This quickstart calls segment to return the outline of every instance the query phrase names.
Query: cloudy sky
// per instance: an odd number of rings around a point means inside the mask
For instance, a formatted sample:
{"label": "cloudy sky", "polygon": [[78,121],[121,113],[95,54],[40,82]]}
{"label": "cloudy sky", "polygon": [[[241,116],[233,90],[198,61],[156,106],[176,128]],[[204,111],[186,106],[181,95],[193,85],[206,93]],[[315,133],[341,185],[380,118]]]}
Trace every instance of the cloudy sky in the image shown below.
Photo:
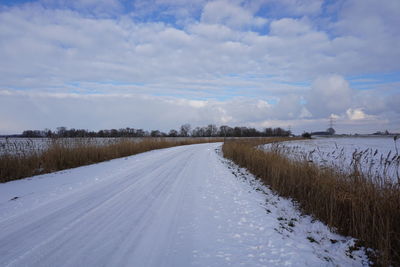
{"label": "cloudy sky", "polygon": [[41,129],[61,126],[93,130],[127,127],[168,130],[187,122],[196,127],[212,123],[219,125],[291,128],[295,133],[327,129],[330,116],[334,118],[336,131],[340,133],[367,133],[381,130],[400,131],[400,0],[394,0],[215,0],[136,0],[40,0],[36,1],[14,0],[0,0],[0,134],[18,133],[25,129]]}

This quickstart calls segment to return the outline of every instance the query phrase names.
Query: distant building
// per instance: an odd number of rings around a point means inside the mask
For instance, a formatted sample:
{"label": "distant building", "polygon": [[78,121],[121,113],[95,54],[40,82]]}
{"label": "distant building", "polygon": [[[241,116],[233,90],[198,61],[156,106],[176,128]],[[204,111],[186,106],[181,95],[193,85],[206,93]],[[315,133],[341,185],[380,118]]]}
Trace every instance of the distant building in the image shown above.
{"label": "distant building", "polygon": [[387,130],[386,130],[383,132],[379,131],[372,134],[375,135],[390,135],[389,131]]}
{"label": "distant building", "polygon": [[334,121],[334,117],[331,115],[329,118],[329,128],[325,131],[312,132],[311,135],[318,135],[323,136],[330,135],[334,135],[336,131],[335,131],[333,127]]}
{"label": "distant building", "polygon": [[312,132],[311,135],[333,135],[335,134],[335,130],[331,127],[326,130],[327,131]]}
{"label": "distant building", "polygon": [[320,131],[318,132],[312,132],[311,135],[329,135],[331,134],[325,131]]}
{"label": "distant building", "polygon": [[331,127],[327,129],[326,132],[328,132],[330,135],[334,135],[335,134],[335,130]]}

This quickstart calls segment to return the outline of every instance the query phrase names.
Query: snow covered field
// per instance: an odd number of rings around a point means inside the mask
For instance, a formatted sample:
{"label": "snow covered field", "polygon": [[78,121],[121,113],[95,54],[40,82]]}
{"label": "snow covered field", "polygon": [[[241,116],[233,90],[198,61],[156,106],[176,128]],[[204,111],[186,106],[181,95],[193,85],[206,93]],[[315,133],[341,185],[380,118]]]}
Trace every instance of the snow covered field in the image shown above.
{"label": "snow covered field", "polygon": [[0,266],[366,266],[368,262],[363,250],[352,250],[354,240],[333,233],[324,225],[308,216],[301,215],[290,200],[279,197],[262,185],[251,175],[219,155],[220,143],[184,146],[152,151],[129,157],[6,183],[0,185]]}
{"label": "snow covered field", "polygon": [[[74,147],[82,145],[89,145],[102,146],[117,143],[122,139],[131,141],[136,142],[140,142],[146,138],[140,137],[105,137],[101,138],[97,137],[87,137],[79,138],[81,137],[67,138],[19,138],[7,137],[9,138],[0,137],[0,155],[5,154],[19,155],[29,154],[33,152],[41,152],[45,150],[50,147],[53,142],[57,142],[67,147]],[[178,142],[190,139],[190,137],[145,137],[157,140],[161,140],[174,141]],[[206,140],[211,138],[205,137],[198,137],[195,139],[204,139]]]}
{"label": "snow covered field", "polygon": [[[354,168],[354,162],[358,161],[362,171],[367,174],[368,173],[373,176],[380,175],[397,183],[397,175],[399,172],[400,156],[396,150],[395,142],[393,137],[322,137],[309,140],[304,140],[283,142],[278,145],[279,149],[291,157],[298,159],[304,159],[315,162],[321,165],[334,166],[348,172]],[[398,138],[397,143],[397,147],[400,151],[400,141]],[[264,149],[271,149],[271,145],[265,145]]]}
{"label": "snow covered field", "polygon": [[[41,152],[47,149],[54,142],[58,142],[70,147],[78,146],[82,144],[91,145],[96,145],[98,146],[110,144],[118,142],[119,138],[60,138],[56,139],[48,138],[0,138],[0,155],[4,154],[21,155],[25,154],[29,154],[33,152]],[[131,138],[129,139],[138,142],[143,138]]]}

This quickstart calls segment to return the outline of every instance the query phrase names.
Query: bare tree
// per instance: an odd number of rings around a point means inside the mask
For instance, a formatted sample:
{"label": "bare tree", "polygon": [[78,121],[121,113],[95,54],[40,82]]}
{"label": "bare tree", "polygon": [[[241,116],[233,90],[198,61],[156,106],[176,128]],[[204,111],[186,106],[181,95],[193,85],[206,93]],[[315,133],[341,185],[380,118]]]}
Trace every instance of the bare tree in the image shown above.
{"label": "bare tree", "polygon": [[177,137],[178,135],[178,131],[177,131],[173,129],[171,129],[168,134],[169,137]]}
{"label": "bare tree", "polygon": [[191,129],[191,125],[189,124],[183,124],[180,128],[180,136],[186,137],[189,136],[189,135]]}
{"label": "bare tree", "polygon": [[215,124],[209,124],[206,129],[207,135],[208,137],[212,137],[217,136],[218,132],[218,128],[217,127]]}

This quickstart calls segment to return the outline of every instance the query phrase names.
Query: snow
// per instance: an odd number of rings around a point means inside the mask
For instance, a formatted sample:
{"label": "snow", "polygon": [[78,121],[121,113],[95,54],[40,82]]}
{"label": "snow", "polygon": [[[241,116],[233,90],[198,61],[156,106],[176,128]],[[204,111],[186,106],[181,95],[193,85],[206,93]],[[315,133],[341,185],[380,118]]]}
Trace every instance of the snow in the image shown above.
{"label": "snow", "polygon": [[[137,143],[147,139],[155,140],[158,141],[163,140],[172,142],[176,142],[190,140],[192,137],[85,137],[63,138],[32,138],[10,137],[0,137],[0,156],[5,154],[18,155],[28,155],[32,153],[41,153],[49,148],[55,142],[62,145],[66,147],[74,147],[83,145],[98,146],[104,146],[117,143],[122,140],[126,140]],[[202,139],[205,140],[209,140],[211,137],[196,137],[196,140]]]}
{"label": "snow", "polygon": [[219,153],[221,143],[184,146],[152,151],[129,157],[6,183],[0,185],[0,266],[338,266],[366,266],[368,262],[363,249],[352,251],[354,239],[338,235],[330,231],[327,226],[309,216],[302,215],[290,200],[279,197],[243,169],[222,158]]}
{"label": "snow", "polygon": [[[349,171],[354,168],[352,164],[354,151],[361,156],[360,159],[361,170],[366,174],[370,174],[370,176],[382,176],[392,181],[396,182],[399,171],[400,159],[398,152],[396,150],[396,144],[393,137],[323,137],[313,139],[282,142],[278,144],[278,148],[288,156],[295,159],[305,159],[321,165],[332,166],[345,171]],[[264,149],[271,149],[271,145],[267,144]],[[397,140],[397,146],[400,150],[400,140]]]}
{"label": "snow", "polygon": [[134,142],[140,142],[144,139],[139,137],[124,138],[126,137],[114,138],[83,137],[67,138],[15,138],[11,137],[3,138],[0,137],[0,155],[6,154],[17,155],[28,155],[32,153],[41,153],[49,148],[55,142],[62,145],[66,147],[74,147],[83,145],[100,146],[104,146],[116,143],[121,140],[128,140]]}

